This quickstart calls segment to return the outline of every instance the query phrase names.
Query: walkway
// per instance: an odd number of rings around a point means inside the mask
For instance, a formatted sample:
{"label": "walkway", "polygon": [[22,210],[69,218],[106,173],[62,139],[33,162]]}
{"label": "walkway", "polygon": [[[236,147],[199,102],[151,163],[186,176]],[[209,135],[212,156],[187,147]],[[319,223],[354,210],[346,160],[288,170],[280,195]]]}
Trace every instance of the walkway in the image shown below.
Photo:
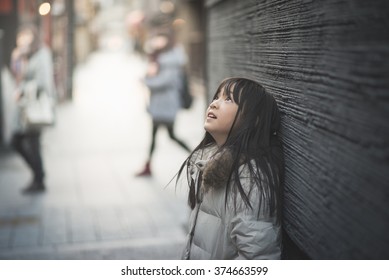
{"label": "walkway", "polygon": [[[120,50],[102,50],[91,55],[88,61],[76,69],[74,101],[58,107],[58,121],[55,127],[46,131],[43,137],[43,146],[47,177],[47,192],[40,195],[22,195],[21,191],[30,181],[31,175],[24,163],[14,152],[0,153],[0,259],[178,259],[183,246],[188,209],[186,205],[186,187],[179,187],[176,191],[173,183],[168,184],[187,155],[180,147],[170,141],[165,130],[160,131],[153,166],[154,174],[153,178],[136,178],[132,175],[141,169],[147,154],[150,138],[151,122],[145,110],[147,91],[140,81],[146,65],[137,57]],[[195,101],[194,107],[180,113],[176,125],[176,133],[194,148],[204,134],[202,127],[204,100],[199,95]]]}

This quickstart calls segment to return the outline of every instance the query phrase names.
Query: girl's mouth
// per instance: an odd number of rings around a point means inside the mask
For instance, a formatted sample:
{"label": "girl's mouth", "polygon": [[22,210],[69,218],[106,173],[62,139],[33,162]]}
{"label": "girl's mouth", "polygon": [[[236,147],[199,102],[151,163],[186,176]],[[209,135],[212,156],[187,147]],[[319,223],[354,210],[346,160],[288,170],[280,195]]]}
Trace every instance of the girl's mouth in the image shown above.
{"label": "girl's mouth", "polygon": [[217,117],[211,112],[210,111],[207,115],[208,118],[217,119]]}

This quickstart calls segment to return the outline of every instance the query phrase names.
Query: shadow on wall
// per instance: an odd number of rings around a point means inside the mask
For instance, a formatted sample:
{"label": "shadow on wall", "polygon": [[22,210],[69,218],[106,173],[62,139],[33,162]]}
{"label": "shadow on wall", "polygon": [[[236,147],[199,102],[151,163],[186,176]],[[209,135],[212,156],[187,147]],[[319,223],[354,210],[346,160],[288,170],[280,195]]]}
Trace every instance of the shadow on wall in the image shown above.
{"label": "shadow on wall", "polygon": [[282,259],[287,260],[307,260],[312,259],[298,247],[289,236],[285,230],[283,230],[282,236],[283,242],[282,255]]}

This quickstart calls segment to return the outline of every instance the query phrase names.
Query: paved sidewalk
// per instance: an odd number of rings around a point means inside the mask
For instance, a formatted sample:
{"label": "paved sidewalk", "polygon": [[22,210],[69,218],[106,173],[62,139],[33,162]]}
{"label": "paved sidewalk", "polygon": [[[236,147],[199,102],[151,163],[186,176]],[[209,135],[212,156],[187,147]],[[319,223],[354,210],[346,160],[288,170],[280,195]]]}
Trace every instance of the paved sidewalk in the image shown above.
{"label": "paved sidewalk", "polygon": [[[186,187],[175,189],[174,183],[168,184],[178,170],[187,153],[169,139],[165,130],[159,132],[156,151],[152,167],[155,175],[151,178],[137,178],[132,175],[142,168],[147,154],[150,139],[151,121],[145,110],[147,92],[139,80],[145,69],[144,63],[137,57],[122,51],[103,51],[92,54],[85,64],[78,67],[75,74],[75,89],[73,102],[62,104],[58,107],[58,121],[55,127],[48,129],[42,137],[47,178],[47,192],[39,195],[24,195],[20,192],[30,181],[31,173],[18,155],[11,151],[0,153],[0,259],[178,259],[183,246],[188,209],[186,205]],[[179,114],[176,125],[176,131],[192,148],[198,143],[204,133],[202,128],[204,99],[198,95],[194,107]]]}

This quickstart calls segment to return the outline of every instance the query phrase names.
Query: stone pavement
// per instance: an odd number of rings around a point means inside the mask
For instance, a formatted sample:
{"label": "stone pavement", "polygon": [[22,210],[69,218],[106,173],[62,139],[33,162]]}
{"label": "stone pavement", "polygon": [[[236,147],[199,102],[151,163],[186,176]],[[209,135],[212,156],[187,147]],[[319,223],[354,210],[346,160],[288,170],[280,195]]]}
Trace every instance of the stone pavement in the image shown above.
{"label": "stone pavement", "polygon": [[[56,126],[45,131],[42,141],[46,170],[47,192],[37,195],[24,195],[20,192],[30,181],[31,173],[18,155],[9,150],[0,153],[0,259],[179,259],[183,245],[188,208],[186,204],[187,188],[183,185],[175,189],[175,183],[169,183],[188,154],[169,139],[166,130],[159,130],[156,150],[152,166],[154,173],[152,178],[137,178],[133,175],[142,168],[147,155],[151,129],[151,121],[145,110],[147,99],[147,91],[140,81],[146,65],[139,57],[122,50],[103,50],[91,55],[86,63],[77,67],[75,74],[74,101],[58,105],[58,120]],[[193,148],[199,142],[203,134],[202,128],[204,105],[204,98],[199,94],[200,88],[195,88],[196,97],[194,107],[180,113],[176,123],[176,133]]]}

